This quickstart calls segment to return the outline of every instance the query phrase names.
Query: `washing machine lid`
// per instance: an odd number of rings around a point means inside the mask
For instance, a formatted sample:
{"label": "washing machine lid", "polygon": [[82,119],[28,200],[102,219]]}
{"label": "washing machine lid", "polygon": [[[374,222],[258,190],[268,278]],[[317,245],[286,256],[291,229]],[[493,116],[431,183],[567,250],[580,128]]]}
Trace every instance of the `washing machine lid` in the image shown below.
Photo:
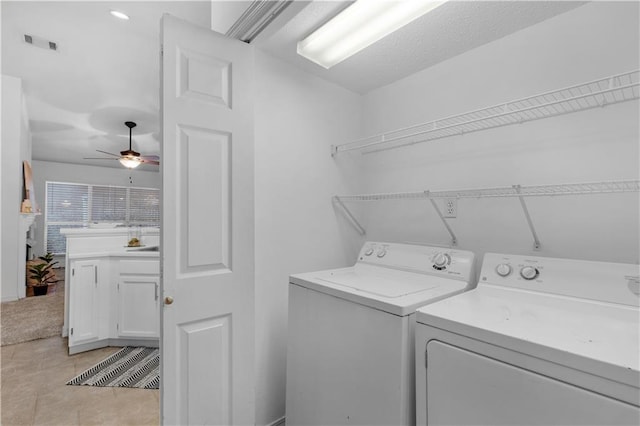
{"label": "washing machine lid", "polygon": [[468,283],[458,280],[376,266],[359,264],[352,267],[293,275],[289,278],[292,284],[307,288],[357,303],[400,316],[405,316],[414,313],[417,308],[463,291],[469,287]]}
{"label": "washing machine lid", "polygon": [[550,294],[541,293],[484,284],[470,291],[419,309],[416,313],[417,326],[426,325],[518,352],[527,354],[575,369],[609,378],[636,388],[640,382],[640,369],[639,312],[637,307]]}

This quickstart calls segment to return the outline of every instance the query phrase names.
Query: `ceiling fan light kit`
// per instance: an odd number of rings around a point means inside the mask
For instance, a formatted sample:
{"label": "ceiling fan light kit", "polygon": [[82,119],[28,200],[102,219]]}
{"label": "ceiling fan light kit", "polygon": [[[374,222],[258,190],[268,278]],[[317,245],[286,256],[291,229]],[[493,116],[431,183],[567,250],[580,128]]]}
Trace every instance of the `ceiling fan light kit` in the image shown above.
{"label": "ceiling fan light kit", "polygon": [[132,128],[136,126],[136,122],[127,121],[124,123],[129,129],[129,149],[121,152],[121,156],[118,161],[126,168],[133,169],[137,167],[142,163],[142,159],[140,157],[140,153],[136,152],[132,150]]}
{"label": "ceiling fan light kit", "polygon": [[140,158],[131,156],[130,157],[126,156],[124,157],[119,158],[119,162],[125,167],[131,169],[133,169],[139,166],[142,162]]}
{"label": "ceiling fan light kit", "polygon": [[120,151],[120,155],[113,154],[102,150],[96,150],[99,152],[116,157],[114,158],[86,158],[88,159],[109,160],[113,160],[117,159],[123,166],[129,169],[133,169],[144,163],[159,165],[159,157],[154,155],[141,156],[139,152],[132,150],[132,128],[136,127],[136,123],[131,121],[127,121],[124,123],[129,129],[129,150]]}
{"label": "ceiling fan light kit", "polygon": [[446,1],[418,0],[394,1],[366,0],[358,0],[297,44],[297,53],[323,67],[328,69],[411,22],[421,16],[435,9]]}

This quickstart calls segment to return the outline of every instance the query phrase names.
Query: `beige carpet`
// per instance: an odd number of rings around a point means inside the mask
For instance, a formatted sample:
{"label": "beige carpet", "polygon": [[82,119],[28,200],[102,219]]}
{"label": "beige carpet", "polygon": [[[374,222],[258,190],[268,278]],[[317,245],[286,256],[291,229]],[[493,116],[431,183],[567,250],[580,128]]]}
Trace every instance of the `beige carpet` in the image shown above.
{"label": "beige carpet", "polygon": [[[4,346],[54,336],[60,336],[64,320],[64,281],[59,281],[53,293],[42,296],[28,297],[17,301],[0,303],[0,346]],[[60,269],[58,273],[58,277],[64,277],[64,270]],[[52,293],[51,288],[48,293]]]}

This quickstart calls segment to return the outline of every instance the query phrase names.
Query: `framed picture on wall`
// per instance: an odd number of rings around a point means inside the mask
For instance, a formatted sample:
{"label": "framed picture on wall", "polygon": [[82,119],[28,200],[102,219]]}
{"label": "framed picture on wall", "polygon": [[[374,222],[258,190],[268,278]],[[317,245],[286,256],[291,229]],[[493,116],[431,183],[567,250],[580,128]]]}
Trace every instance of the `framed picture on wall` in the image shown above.
{"label": "framed picture on wall", "polygon": [[35,199],[35,194],[33,185],[32,172],[29,161],[23,161],[23,183],[22,196],[23,200],[21,204],[21,213],[33,213],[39,211],[37,203]]}

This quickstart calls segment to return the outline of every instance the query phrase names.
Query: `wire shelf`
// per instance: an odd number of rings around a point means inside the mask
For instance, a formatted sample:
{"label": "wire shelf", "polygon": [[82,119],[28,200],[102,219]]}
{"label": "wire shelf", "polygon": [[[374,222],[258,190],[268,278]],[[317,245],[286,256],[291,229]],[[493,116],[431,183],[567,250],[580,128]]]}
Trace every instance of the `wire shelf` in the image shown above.
{"label": "wire shelf", "polygon": [[473,111],[372,136],[332,147],[332,156],[344,152],[358,150],[365,154],[383,151],[462,134],[527,122],[586,110],[638,99],[640,98],[640,69],[584,83]]}
{"label": "wire shelf", "polygon": [[343,202],[365,201],[398,200],[402,199],[413,200],[428,200],[431,204],[451,237],[451,243],[454,247],[457,243],[457,238],[452,228],[442,213],[435,200],[446,198],[477,198],[518,197],[532,236],[534,250],[539,250],[541,246],[534,224],[525,201],[525,197],[536,196],[547,196],[616,193],[635,192],[640,192],[640,180],[624,180],[587,183],[577,183],[550,185],[525,186],[515,185],[508,187],[503,187],[439,191],[427,191],[371,194],[361,195],[333,196],[333,201],[342,211],[347,218],[356,229],[361,236],[367,232]]}
{"label": "wire shelf", "polygon": [[516,185],[505,187],[436,191],[426,191],[354,195],[336,196],[337,199],[343,202],[392,200],[407,199],[431,199],[454,198],[516,197],[572,195],[606,193],[640,192],[640,180],[626,180],[624,181],[614,181],[587,183],[577,183],[550,185],[522,186]]}

